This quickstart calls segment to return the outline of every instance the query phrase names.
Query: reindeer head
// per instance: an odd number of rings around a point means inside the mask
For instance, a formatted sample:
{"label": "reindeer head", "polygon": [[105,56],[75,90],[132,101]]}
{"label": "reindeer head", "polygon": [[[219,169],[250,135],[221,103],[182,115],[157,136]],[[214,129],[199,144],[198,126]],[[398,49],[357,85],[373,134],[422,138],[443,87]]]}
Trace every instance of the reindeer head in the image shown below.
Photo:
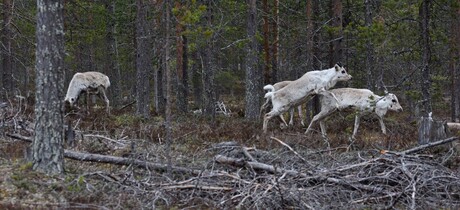
{"label": "reindeer head", "polygon": [[77,98],[73,97],[66,97],[64,101],[66,104],[70,105],[70,107],[73,107],[77,100]]}
{"label": "reindeer head", "polygon": [[388,109],[393,111],[397,111],[398,112],[403,111],[403,109],[399,102],[397,96],[391,93],[386,93],[383,100],[387,102],[388,106]]}
{"label": "reindeer head", "polygon": [[335,69],[337,81],[347,81],[353,78],[352,77],[352,76],[348,74],[344,67],[342,67],[337,64],[334,67]]}

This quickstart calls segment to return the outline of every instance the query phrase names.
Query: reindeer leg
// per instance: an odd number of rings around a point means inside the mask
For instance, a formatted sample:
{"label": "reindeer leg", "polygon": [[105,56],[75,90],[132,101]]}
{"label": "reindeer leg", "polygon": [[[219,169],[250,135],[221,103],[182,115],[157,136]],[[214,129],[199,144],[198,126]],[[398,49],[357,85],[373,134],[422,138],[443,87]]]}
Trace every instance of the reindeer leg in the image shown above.
{"label": "reindeer leg", "polygon": [[268,104],[270,101],[271,100],[267,98],[266,102],[261,106],[259,113],[259,117],[262,116],[262,112],[265,111],[266,107],[267,109]]}
{"label": "reindeer leg", "polygon": [[[320,121],[320,127],[324,118],[325,118],[335,111],[336,109],[334,108],[332,109],[325,109],[321,110],[321,112],[314,116],[312,120],[305,133],[306,134],[308,134],[312,128],[313,124],[318,121]],[[326,134],[325,129],[321,128],[323,136],[324,135]],[[324,125],[323,127],[325,127]]]}
{"label": "reindeer leg", "polygon": [[105,88],[101,86],[99,87],[98,88],[98,96],[102,99],[100,100],[104,100],[106,107],[106,111],[109,115],[110,113],[109,104],[109,100],[106,95],[105,90]]}
{"label": "reindeer leg", "polygon": [[327,133],[325,124],[324,120],[321,120],[320,122],[320,126],[322,134],[323,137],[327,137]]}
{"label": "reindeer leg", "polygon": [[266,133],[267,131],[268,124],[269,120],[275,116],[276,116],[277,113],[272,110],[273,111],[268,112],[270,113],[265,114],[263,124],[263,133]]}
{"label": "reindeer leg", "polygon": [[[270,119],[276,116],[280,116],[285,112],[287,111],[286,106],[282,106],[284,107],[274,107],[269,113],[265,114],[263,124],[263,132],[265,133],[267,132],[268,122]],[[282,119],[284,119],[283,117]]]}
{"label": "reindeer leg", "polygon": [[281,113],[279,116],[283,124],[287,127],[288,127],[288,125],[284,118],[284,117]]}
{"label": "reindeer leg", "polygon": [[302,105],[299,105],[298,108],[298,113],[299,117],[301,120],[301,125],[304,126],[305,126],[303,114]]}
{"label": "reindeer leg", "polygon": [[385,125],[383,121],[383,117],[379,116],[378,116],[381,128],[382,133],[386,135],[386,129]]}
{"label": "reindeer leg", "polygon": [[293,126],[294,111],[294,108],[292,107],[289,109],[290,113],[290,117],[289,126]]}

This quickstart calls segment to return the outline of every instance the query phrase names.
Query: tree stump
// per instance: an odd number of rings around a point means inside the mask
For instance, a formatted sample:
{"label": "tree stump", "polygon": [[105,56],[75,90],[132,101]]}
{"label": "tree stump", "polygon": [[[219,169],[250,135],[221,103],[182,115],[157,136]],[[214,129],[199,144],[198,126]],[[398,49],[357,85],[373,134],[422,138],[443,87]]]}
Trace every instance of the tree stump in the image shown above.
{"label": "tree stump", "polygon": [[446,139],[449,135],[449,133],[446,121],[437,121],[433,120],[430,115],[430,117],[421,117],[418,130],[419,136],[418,141],[419,145],[427,144],[427,143],[439,140]]}

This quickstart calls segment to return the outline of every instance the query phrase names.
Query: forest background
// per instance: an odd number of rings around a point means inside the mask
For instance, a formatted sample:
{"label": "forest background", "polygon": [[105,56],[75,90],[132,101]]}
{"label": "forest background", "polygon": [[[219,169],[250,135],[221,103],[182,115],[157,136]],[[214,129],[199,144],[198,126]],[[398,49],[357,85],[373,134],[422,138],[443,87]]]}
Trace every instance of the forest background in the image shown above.
{"label": "forest background", "polygon": [[[112,83],[109,93],[112,104],[116,107],[135,99],[138,104],[137,113],[148,117],[151,113],[160,114],[165,113],[166,93],[166,69],[170,67],[172,74],[172,94],[175,99],[174,112],[178,114],[202,107],[205,115],[213,115],[215,102],[224,100],[223,95],[238,96],[246,105],[244,110],[246,118],[256,119],[263,96],[262,86],[284,80],[294,80],[308,71],[329,68],[338,62],[345,66],[354,79],[345,85],[357,88],[367,88],[382,94],[385,88],[398,94],[408,111],[418,116],[428,113],[434,106],[436,112],[441,109],[452,120],[458,119],[459,109],[458,77],[459,67],[460,26],[458,1],[379,1],[375,0],[357,1],[256,1],[254,25],[248,17],[249,5],[243,1],[173,1],[170,18],[165,18],[164,1],[65,1],[65,82],[66,86],[75,72],[98,71],[108,75]],[[3,0],[3,6],[1,70],[3,91],[11,95],[22,95],[31,99],[34,93],[35,15],[36,9],[35,2]],[[423,10],[426,3],[428,11]]]}

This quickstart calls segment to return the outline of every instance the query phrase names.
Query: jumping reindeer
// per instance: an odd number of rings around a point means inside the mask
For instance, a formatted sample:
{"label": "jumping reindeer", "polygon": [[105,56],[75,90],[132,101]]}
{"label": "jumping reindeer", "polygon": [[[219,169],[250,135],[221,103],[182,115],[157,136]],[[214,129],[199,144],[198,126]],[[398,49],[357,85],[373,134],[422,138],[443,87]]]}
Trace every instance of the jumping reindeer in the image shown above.
{"label": "jumping reindeer", "polygon": [[335,66],[329,69],[312,71],[306,73],[300,78],[290,83],[282,89],[272,92],[265,93],[265,98],[270,98],[273,106],[272,110],[266,114],[265,113],[263,124],[263,132],[266,133],[269,120],[274,117],[282,114],[291,108],[299,105],[309,100],[311,96],[325,92],[335,85],[339,81],[346,81],[352,78],[343,67],[336,64]]}
{"label": "jumping reindeer", "polygon": [[[280,81],[282,82],[278,82],[272,85],[267,85],[263,87],[263,89],[269,92],[273,92],[283,88],[292,82],[293,81]],[[302,110],[302,106],[300,105],[298,106],[297,106],[299,117],[301,121],[301,125],[303,126],[305,125],[304,123]],[[270,98],[267,98],[265,103],[261,106],[259,115],[268,108],[270,100]],[[293,121],[294,115],[294,108],[291,108],[290,111],[290,117],[289,126],[292,126],[294,123],[294,119]],[[284,115],[279,115],[282,121],[287,128],[288,125],[283,116]]]}

